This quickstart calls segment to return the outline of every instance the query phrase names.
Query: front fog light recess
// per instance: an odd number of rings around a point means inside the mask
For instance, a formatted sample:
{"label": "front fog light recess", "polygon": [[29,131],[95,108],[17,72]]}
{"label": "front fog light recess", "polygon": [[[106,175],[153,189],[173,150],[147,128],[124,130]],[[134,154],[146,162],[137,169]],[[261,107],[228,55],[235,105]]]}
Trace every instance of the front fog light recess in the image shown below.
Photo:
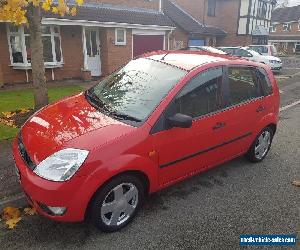
{"label": "front fog light recess", "polygon": [[47,206],[50,211],[55,215],[60,216],[64,214],[66,212],[66,208],[64,207],[55,207]]}
{"label": "front fog light recess", "polygon": [[46,213],[52,216],[61,216],[65,214],[67,209],[66,207],[58,207],[50,206],[40,203],[39,202],[39,207]]}

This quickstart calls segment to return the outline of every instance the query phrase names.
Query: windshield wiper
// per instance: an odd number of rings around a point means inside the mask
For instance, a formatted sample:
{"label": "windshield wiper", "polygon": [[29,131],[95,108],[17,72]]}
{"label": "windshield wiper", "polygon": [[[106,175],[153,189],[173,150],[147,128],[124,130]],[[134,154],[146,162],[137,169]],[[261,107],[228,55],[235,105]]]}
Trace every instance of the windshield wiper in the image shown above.
{"label": "windshield wiper", "polygon": [[93,106],[98,109],[104,110],[106,112],[110,113],[111,111],[105,104],[101,99],[99,99],[97,95],[90,91],[92,90],[90,89],[85,92],[86,97],[92,106]]}
{"label": "windshield wiper", "polygon": [[141,120],[137,118],[126,114],[120,113],[116,111],[111,111],[110,113],[113,117],[118,118],[122,120],[129,120],[137,122],[141,122]]}
{"label": "windshield wiper", "polygon": [[91,105],[98,109],[100,109],[109,115],[110,115],[120,120],[129,120],[137,122],[141,122],[141,120],[135,117],[112,110],[105,105],[105,103],[100,99],[92,92],[89,90],[88,89],[85,93],[87,98]]}

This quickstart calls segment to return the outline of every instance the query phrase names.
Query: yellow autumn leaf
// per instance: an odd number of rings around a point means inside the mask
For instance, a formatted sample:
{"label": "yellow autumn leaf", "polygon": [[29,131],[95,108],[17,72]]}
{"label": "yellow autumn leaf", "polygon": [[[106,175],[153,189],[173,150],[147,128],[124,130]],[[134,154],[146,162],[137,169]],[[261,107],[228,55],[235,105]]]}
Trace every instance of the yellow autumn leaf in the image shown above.
{"label": "yellow autumn leaf", "polygon": [[26,108],[21,108],[20,110],[20,114],[24,114],[29,112],[31,110]]}
{"label": "yellow autumn leaf", "polygon": [[70,11],[70,13],[73,17],[74,16],[77,14],[77,10],[76,7],[72,7]]}
{"label": "yellow autumn leaf", "polygon": [[81,6],[82,4],[83,6],[84,1],[85,0],[76,0],[77,5]]}
{"label": "yellow autumn leaf", "polygon": [[39,5],[41,1],[42,0],[31,0],[32,4],[36,7],[39,6]]}
{"label": "yellow autumn leaf", "polygon": [[21,213],[19,209],[15,207],[12,207],[8,206],[3,209],[2,218],[2,219],[6,220],[14,218],[16,218],[20,217]]}
{"label": "yellow autumn leaf", "polygon": [[6,125],[6,126],[15,127],[16,129],[16,127],[13,120],[8,120],[0,118],[0,123]]}
{"label": "yellow autumn leaf", "polygon": [[2,114],[5,118],[9,118],[13,117],[16,113],[14,112],[2,112]]}
{"label": "yellow autumn leaf", "polygon": [[36,210],[35,209],[35,208],[30,207],[26,207],[25,209],[24,207],[24,212],[26,215],[30,215],[31,216],[37,214]]}
{"label": "yellow autumn leaf", "polygon": [[52,7],[52,13],[54,14],[58,14],[58,12],[59,12],[57,7]]}
{"label": "yellow autumn leaf", "polygon": [[8,225],[9,230],[10,229],[14,229],[19,221],[21,220],[21,217],[17,218],[13,218],[6,221],[5,224]]}
{"label": "yellow autumn leaf", "polygon": [[45,1],[42,5],[42,9],[46,11],[49,11],[51,8],[51,6],[48,1]]}

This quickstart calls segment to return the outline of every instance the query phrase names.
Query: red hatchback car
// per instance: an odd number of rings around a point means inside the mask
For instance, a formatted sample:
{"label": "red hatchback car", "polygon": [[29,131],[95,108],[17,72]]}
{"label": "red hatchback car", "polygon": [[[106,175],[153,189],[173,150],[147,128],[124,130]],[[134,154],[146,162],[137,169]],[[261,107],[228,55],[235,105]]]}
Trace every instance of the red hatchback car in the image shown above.
{"label": "red hatchback car", "polygon": [[279,106],[279,92],[272,71],[265,65],[217,54],[204,54],[193,51],[170,52],[160,51],[133,60],[87,91],[49,105],[35,113],[23,126],[20,133],[13,143],[14,158],[22,187],[30,202],[40,214],[52,219],[62,221],[81,221],[89,217],[98,228],[104,231],[115,231],[125,226],[133,219],[146,196],[191,176],[242,155],[254,162],[262,161],[269,151],[278,120]]}

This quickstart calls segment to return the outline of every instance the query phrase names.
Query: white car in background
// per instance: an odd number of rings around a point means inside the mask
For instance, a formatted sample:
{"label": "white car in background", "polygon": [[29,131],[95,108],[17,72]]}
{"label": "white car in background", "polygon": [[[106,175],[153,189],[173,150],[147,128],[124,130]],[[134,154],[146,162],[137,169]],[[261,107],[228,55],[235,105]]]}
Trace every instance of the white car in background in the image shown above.
{"label": "white car in background", "polygon": [[225,52],[214,47],[210,46],[189,46],[189,47],[181,49],[182,50],[196,51],[200,51],[212,53],[217,54],[225,55],[229,54]]}
{"label": "white car in background", "polygon": [[267,65],[275,72],[279,72],[282,68],[282,62],[280,58],[274,56],[262,55],[261,53],[251,50],[247,50],[246,48],[242,47],[222,47],[218,48],[234,56],[245,58],[245,59],[257,62],[263,63]]}
{"label": "white car in background", "polygon": [[260,53],[260,54],[264,55],[277,56],[277,50],[275,46],[273,45],[250,45],[246,47],[244,47],[248,50],[253,50]]}

